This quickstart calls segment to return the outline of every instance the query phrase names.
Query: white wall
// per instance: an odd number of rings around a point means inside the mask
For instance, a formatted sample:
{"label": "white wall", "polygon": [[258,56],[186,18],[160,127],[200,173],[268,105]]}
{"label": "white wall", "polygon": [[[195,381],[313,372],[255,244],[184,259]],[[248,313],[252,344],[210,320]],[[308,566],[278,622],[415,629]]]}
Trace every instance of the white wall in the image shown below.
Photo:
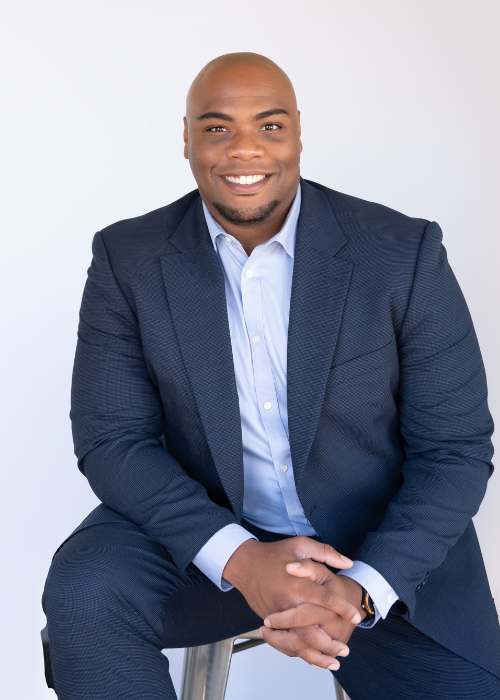
{"label": "white wall", "polygon": [[[247,50],[264,53],[282,65],[296,86],[303,122],[303,175],[339,190],[385,204],[411,215],[437,220],[443,226],[449,257],[467,298],[478,333],[489,378],[492,412],[500,414],[498,244],[500,151],[499,3],[494,0],[258,0],[228,3],[193,0],[2,0],[0,7],[0,76],[1,358],[2,378],[0,430],[2,574],[0,578],[2,693],[11,700],[54,698],[44,686],[38,633],[44,622],[39,600],[53,551],[97,502],[75,464],[68,417],[70,381],[80,301],[94,232],[110,223],[162,206],[195,187],[187,162],[182,157],[182,117],[188,84],[205,62],[222,53]],[[235,657],[227,700],[280,697],[298,700],[311,690],[333,694],[331,676],[263,647]],[[496,534],[500,531],[500,476],[495,475],[476,521],[494,593],[500,603],[500,566]],[[172,654],[174,679],[179,677],[181,651]]]}

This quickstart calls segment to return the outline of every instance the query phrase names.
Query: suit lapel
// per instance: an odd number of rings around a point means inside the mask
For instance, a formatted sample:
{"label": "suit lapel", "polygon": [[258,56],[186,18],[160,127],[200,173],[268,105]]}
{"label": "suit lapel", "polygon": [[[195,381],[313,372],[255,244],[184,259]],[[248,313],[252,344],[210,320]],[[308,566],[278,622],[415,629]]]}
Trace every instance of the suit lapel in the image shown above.
{"label": "suit lapel", "polygon": [[305,466],[317,427],[328,377],[336,344],[352,269],[352,263],[333,257],[347,242],[335,218],[327,198],[321,191],[302,180],[302,201],[297,230],[289,321],[287,371],[288,415],[290,443],[295,481],[298,485]]}
{"label": "suit lapel", "polygon": [[162,270],[170,309],[183,357],[204,427],[208,443],[220,478],[236,516],[241,517],[243,505],[243,460],[240,416],[227,312],[223,271],[209,234],[199,196],[191,206],[181,223],[170,239],[176,251],[161,257]]}
{"label": "suit lapel", "polygon": [[[240,417],[226,304],[223,272],[206,225],[200,198],[196,198],[179,226],[170,239],[174,252],[161,256],[162,271],[169,305],[181,350],[214,461],[222,483],[237,517],[241,516],[243,504],[243,460]],[[334,216],[326,196],[302,179],[302,201],[297,230],[289,321],[287,370],[289,434],[295,481],[299,484],[314,437],[335,348],[353,264],[333,257],[347,242]]]}

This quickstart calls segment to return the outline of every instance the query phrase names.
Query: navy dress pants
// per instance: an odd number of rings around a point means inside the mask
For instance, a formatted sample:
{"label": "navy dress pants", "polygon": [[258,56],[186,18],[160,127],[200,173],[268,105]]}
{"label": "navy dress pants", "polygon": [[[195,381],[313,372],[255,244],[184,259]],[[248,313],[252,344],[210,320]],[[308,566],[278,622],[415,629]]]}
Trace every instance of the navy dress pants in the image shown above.
{"label": "navy dress pants", "polygon": [[[192,565],[183,573],[173,563],[167,551],[130,521],[91,526],[70,537],[54,557],[45,586],[42,603],[47,619],[54,684],[59,700],[174,700],[176,696],[170,677],[167,658],[161,653],[162,649],[206,644],[257,628],[263,623],[236,589],[223,593]],[[391,614],[370,630],[356,628],[349,643],[351,652],[335,675],[353,700],[500,700],[500,680],[483,669],[456,655],[424,635],[401,617]]]}

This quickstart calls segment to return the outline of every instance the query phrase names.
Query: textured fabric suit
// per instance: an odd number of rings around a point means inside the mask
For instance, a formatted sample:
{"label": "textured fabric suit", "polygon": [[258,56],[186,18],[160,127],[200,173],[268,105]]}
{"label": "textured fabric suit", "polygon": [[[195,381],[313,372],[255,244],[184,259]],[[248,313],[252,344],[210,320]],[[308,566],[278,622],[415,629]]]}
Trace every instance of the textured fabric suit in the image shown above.
{"label": "textured fabric suit", "polygon": [[[464,299],[447,262],[438,225],[401,214],[302,180],[302,204],[297,231],[288,341],[288,398],[290,443],[298,494],[305,513],[321,539],[345,554],[375,567],[401,597],[392,610],[436,642],[494,675],[500,676],[500,631],[471,517],[477,512],[492,470],[491,421],[486,402],[486,385],[480,352]],[[95,235],[92,262],[83,299],[73,382],[72,421],[79,466],[102,503],[77,529],[128,519],[167,551],[177,569],[184,571],[204,543],[225,524],[241,521],[243,486],[241,430],[221,267],[206,226],[197,190],[173,204],[135,219],[120,222]]]}

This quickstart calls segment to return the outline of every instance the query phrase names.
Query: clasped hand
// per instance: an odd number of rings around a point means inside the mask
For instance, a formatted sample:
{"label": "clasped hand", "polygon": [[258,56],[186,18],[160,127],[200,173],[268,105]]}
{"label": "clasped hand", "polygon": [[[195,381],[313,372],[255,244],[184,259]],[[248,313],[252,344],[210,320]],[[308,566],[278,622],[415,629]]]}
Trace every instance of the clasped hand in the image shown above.
{"label": "clasped hand", "polygon": [[335,670],[340,666],[336,656],[347,656],[349,650],[347,643],[355,627],[362,620],[361,599],[361,586],[351,579],[334,574],[324,564],[337,569],[349,569],[353,563],[328,545],[317,542],[307,537],[300,536],[273,543],[265,543],[249,540],[239,547],[227,563],[223,573],[223,578],[240,590],[250,606],[265,622],[260,631],[265,641],[278,650],[290,656],[300,657],[313,666]]}

